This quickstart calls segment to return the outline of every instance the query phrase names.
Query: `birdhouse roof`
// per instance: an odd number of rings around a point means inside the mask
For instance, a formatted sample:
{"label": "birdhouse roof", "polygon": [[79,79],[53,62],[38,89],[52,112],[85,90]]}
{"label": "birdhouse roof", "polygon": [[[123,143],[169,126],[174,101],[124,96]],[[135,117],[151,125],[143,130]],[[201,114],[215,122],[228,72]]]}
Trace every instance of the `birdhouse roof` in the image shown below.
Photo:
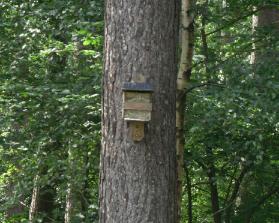
{"label": "birdhouse roof", "polygon": [[153,88],[152,85],[151,85],[147,83],[137,83],[125,82],[123,85],[123,91],[129,91],[146,92],[153,92]]}

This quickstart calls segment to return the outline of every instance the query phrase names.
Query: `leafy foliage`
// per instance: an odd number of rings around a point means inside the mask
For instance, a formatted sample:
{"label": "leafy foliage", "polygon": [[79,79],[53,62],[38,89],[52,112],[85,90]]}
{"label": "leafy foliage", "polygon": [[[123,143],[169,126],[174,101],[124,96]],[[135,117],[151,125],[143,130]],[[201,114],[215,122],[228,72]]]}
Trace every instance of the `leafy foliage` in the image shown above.
{"label": "leafy foliage", "polygon": [[[252,15],[257,13],[254,6],[263,7],[265,2],[248,1],[239,2],[229,0],[222,6],[223,1],[198,1],[196,7],[196,20],[197,24],[194,61],[192,79],[189,89],[188,97],[186,129],[186,165],[191,177],[191,188],[193,199],[193,222],[213,222],[212,199],[219,200],[219,211],[224,222],[248,222],[246,218],[251,217],[250,222],[278,222],[278,214],[275,210],[278,205],[278,174],[278,125],[279,121],[278,112],[278,86],[279,82],[277,57],[270,57],[278,54],[278,35],[276,30],[259,29],[253,34],[252,29]],[[250,63],[250,57],[254,46],[262,52],[256,52],[258,59],[255,65]],[[212,180],[218,191],[218,197],[213,196],[210,184]],[[212,169],[216,173],[214,177],[210,176]],[[188,217],[184,206],[185,222]],[[185,193],[184,201],[186,204],[188,198]]]}
{"label": "leafy foliage", "polygon": [[[47,220],[62,223],[71,188],[73,192],[72,202],[74,203],[72,222],[98,222],[98,172],[100,141],[100,105],[103,37],[103,0],[66,1],[56,0],[47,1],[35,0],[24,1],[12,0],[1,0],[0,5],[0,143],[0,222],[7,223],[29,222],[28,216],[34,188],[38,187],[42,197],[47,196],[51,200],[50,214],[41,208],[37,216],[37,222],[43,222]],[[192,78],[187,92],[185,167],[190,177],[190,183],[185,181],[183,203],[183,222],[188,222],[190,217],[187,211],[189,199],[193,206],[193,222],[213,222],[212,199],[218,200],[222,221],[227,222],[254,222],[275,223],[279,221],[278,214],[279,186],[278,171],[279,119],[277,110],[279,106],[278,43],[278,32],[271,28],[252,31],[252,15],[259,13],[255,7],[261,8],[268,5],[278,8],[277,1],[245,0],[220,0],[216,1],[198,0],[195,7],[195,54],[193,60]],[[257,50],[258,60],[252,66],[250,57],[254,46]],[[211,190],[215,186],[218,193],[214,198]],[[186,192],[190,190],[192,201]]]}
{"label": "leafy foliage", "polygon": [[[68,164],[67,159],[69,147],[73,148],[77,165],[75,179],[78,185],[87,185],[85,189],[88,196],[83,202],[88,203],[86,213],[77,213],[77,215],[91,219],[96,219],[98,172],[100,120],[100,79],[101,75],[103,30],[102,13],[102,1],[60,1],[2,1],[0,5],[1,9],[0,47],[1,57],[0,65],[1,79],[1,161],[1,201],[2,213],[1,222],[7,221],[7,211],[14,209],[21,201],[20,209],[24,209],[27,213],[30,202],[34,178],[39,172],[40,176],[39,185],[49,185],[54,189],[56,196],[55,204],[58,210],[64,209],[65,203],[65,190],[68,179]],[[64,217],[56,211],[52,216],[58,220]],[[10,218],[9,222],[20,222]],[[89,187],[96,189],[89,191]]]}

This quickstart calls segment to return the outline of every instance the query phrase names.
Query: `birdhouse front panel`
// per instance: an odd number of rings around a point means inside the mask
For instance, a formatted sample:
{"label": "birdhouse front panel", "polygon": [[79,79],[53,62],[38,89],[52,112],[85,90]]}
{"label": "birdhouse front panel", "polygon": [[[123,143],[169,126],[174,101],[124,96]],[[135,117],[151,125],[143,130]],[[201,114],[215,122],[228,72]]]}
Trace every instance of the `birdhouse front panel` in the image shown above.
{"label": "birdhouse front panel", "polygon": [[127,91],[125,91],[123,97],[123,112],[124,120],[131,121],[136,121],[147,122],[151,120],[152,103],[151,102],[151,93],[149,92],[128,91]]}

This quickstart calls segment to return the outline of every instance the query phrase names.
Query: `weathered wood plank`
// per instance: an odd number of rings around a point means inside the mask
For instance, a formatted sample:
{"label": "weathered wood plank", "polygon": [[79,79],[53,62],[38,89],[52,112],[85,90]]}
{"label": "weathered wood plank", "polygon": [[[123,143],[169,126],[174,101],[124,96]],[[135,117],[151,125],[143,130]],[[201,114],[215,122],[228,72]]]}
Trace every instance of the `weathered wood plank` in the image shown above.
{"label": "weathered wood plank", "polygon": [[125,103],[124,108],[126,110],[133,110],[148,111],[152,111],[152,104],[150,103],[132,103],[128,102],[130,103]]}

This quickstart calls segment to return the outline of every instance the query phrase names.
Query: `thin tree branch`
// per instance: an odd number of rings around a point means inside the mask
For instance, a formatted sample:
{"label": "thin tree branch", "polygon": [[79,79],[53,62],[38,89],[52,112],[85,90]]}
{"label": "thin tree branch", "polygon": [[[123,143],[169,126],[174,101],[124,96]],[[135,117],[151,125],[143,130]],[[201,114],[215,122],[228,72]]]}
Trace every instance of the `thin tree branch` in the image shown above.
{"label": "thin tree branch", "polygon": [[245,222],[248,223],[250,223],[252,219],[254,214],[258,208],[266,202],[270,197],[279,192],[279,188],[278,184],[276,187],[276,185],[278,181],[278,177],[273,183],[269,189],[268,191],[269,191],[268,193],[263,196],[262,197],[260,200],[258,200],[250,210],[250,213],[249,213],[247,218]]}
{"label": "thin tree branch", "polygon": [[188,93],[197,88],[198,88],[210,85],[211,86],[215,86],[223,88],[224,88],[226,87],[222,84],[215,83],[209,82],[205,82],[207,83],[202,83],[191,87],[187,89],[185,93],[187,94]]}

